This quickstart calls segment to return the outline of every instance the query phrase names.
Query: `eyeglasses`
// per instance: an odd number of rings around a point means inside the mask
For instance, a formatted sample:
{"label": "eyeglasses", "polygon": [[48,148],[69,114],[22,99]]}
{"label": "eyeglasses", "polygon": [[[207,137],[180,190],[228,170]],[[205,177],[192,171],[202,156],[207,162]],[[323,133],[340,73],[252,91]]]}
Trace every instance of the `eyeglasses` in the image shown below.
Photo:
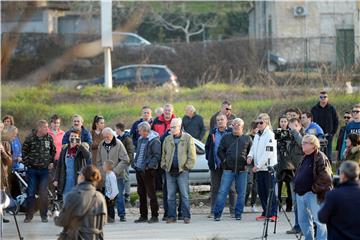
{"label": "eyeglasses", "polygon": [[302,145],[311,144],[313,143],[310,142],[302,142]]}
{"label": "eyeglasses", "polygon": [[224,108],[228,111],[231,111],[233,109],[229,108]]}
{"label": "eyeglasses", "polygon": [[349,116],[344,116],[344,119],[351,119],[351,117]]}
{"label": "eyeglasses", "polygon": [[241,124],[237,123],[233,123],[232,126],[235,127],[241,126]]}
{"label": "eyeglasses", "polygon": [[260,122],[256,122],[257,126],[259,123],[261,125],[265,122],[261,121]]}
{"label": "eyeglasses", "polygon": [[358,110],[352,110],[353,115],[354,114],[356,114],[360,113],[360,111]]}
{"label": "eyeglasses", "polygon": [[326,96],[321,96],[318,98],[322,99],[326,99],[328,97]]}
{"label": "eyeglasses", "polygon": [[170,129],[175,129],[179,126],[171,126]]}

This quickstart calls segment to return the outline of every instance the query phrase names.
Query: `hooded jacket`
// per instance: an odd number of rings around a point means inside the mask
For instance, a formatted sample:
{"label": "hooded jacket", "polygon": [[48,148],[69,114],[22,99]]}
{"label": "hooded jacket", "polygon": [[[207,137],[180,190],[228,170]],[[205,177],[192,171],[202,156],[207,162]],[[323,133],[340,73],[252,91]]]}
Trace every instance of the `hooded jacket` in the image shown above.
{"label": "hooded jacket", "polygon": [[252,146],[248,155],[248,156],[252,158],[254,162],[254,166],[258,167],[257,168],[257,171],[268,171],[268,166],[275,166],[277,163],[277,142],[275,139],[273,131],[272,132],[268,125],[264,130],[262,134],[258,133],[255,135]]}
{"label": "hooded jacket", "polygon": [[161,159],[161,145],[158,133],[154,131],[151,130],[147,138],[149,140],[148,141],[144,150],[143,158],[144,158],[145,165],[145,169],[139,169],[135,166],[138,160],[139,152],[141,144],[141,143],[143,139],[141,136],[138,140],[138,145],[136,155],[134,160],[131,165],[133,166],[131,167],[137,171],[144,171],[148,169],[157,169],[160,161]]}

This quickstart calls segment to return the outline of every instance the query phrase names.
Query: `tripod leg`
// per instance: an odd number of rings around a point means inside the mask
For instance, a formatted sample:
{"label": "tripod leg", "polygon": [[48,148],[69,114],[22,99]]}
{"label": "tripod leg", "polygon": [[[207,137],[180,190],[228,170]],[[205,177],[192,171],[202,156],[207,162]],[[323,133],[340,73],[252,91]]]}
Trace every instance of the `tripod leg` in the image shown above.
{"label": "tripod leg", "polygon": [[20,240],[23,240],[24,239],[21,235],[20,231],[16,217],[15,213],[13,216],[14,216],[14,219],[16,226],[18,234]]}

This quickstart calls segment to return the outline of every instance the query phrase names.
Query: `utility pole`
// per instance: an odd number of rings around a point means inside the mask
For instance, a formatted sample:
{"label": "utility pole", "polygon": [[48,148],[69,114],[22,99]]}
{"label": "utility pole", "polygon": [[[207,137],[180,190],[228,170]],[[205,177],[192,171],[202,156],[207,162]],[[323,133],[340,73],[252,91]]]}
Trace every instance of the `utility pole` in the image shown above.
{"label": "utility pole", "polygon": [[112,0],[101,0],[101,43],[104,50],[104,86],[111,89],[113,84],[112,77],[111,54],[111,50],[113,49],[112,32]]}

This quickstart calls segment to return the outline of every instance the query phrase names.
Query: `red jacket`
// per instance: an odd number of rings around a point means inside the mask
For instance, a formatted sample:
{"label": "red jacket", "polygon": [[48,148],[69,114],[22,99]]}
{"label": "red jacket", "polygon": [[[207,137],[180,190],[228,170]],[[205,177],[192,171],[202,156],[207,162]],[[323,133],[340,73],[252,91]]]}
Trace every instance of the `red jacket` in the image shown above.
{"label": "red jacket", "polygon": [[164,115],[163,113],[162,115],[154,119],[152,126],[152,130],[153,130],[158,133],[160,137],[164,135],[166,132],[166,131],[170,129],[170,124],[172,119],[176,117],[173,113],[170,119],[171,120],[165,120]]}

